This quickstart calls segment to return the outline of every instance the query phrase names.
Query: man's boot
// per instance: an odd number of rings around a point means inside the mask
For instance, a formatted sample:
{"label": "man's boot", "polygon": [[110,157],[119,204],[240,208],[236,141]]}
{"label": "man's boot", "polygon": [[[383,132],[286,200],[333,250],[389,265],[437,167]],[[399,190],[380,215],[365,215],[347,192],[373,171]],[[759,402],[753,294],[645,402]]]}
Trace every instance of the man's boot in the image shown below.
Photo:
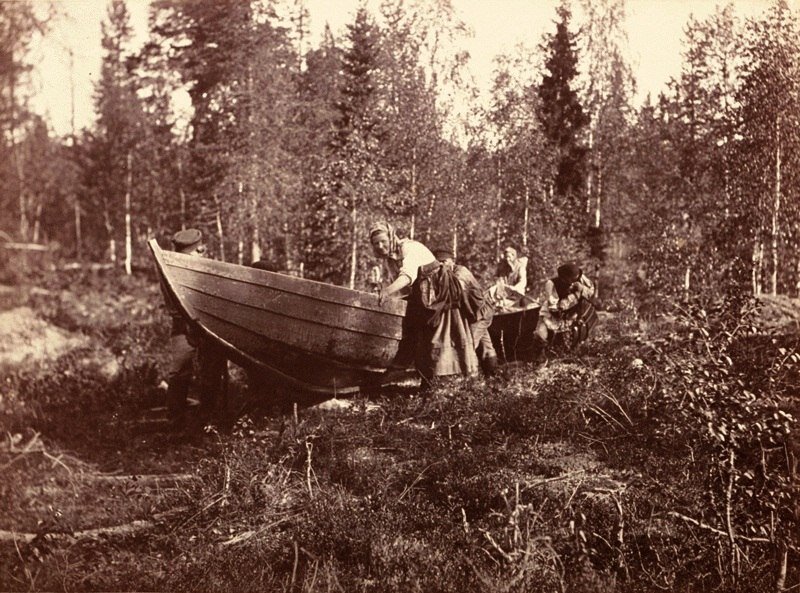
{"label": "man's boot", "polygon": [[549,345],[548,341],[543,340],[538,336],[536,336],[533,341],[533,355],[532,362],[537,365],[545,363],[547,360]]}
{"label": "man's boot", "polygon": [[498,369],[498,360],[497,356],[491,356],[485,358],[481,360],[481,366],[484,373],[487,377],[493,376],[497,373]]}
{"label": "man's boot", "polygon": [[185,424],[185,420],[188,390],[191,382],[191,378],[181,375],[169,377],[168,387],[166,397],[167,411],[167,415],[170,426],[173,430],[182,430]]}

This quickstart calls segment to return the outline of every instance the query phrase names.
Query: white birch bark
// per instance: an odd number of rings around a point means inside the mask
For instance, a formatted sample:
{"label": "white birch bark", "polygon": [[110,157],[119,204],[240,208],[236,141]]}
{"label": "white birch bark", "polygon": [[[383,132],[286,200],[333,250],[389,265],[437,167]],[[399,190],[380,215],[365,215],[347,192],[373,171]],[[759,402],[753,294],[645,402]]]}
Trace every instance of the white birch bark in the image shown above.
{"label": "white birch bark", "polygon": [[219,206],[219,202],[217,201],[216,221],[216,225],[218,237],[219,245],[219,256],[221,261],[226,261],[225,256],[225,244],[224,239],[225,239],[222,222],[220,209]]}
{"label": "white birch bark", "polygon": [[74,205],[74,219],[75,229],[76,251],[76,258],[81,261],[82,258],[82,241],[81,218],[81,213],[80,202],[76,194]]}
{"label": "white birch bark", "polygon": [[773,296],[777,294],[777,284],[779,260],[778,246],[779,240],[779,213],[781,205],[781,166],[782,162],[781,145],[781,120],[779,115],[776,120],[776,143],[775,166],[775,182],[771,230],[771,255],[772,265],[770,283],[770,289]]}
{"label": "white birch bark", "polygon": [[131,202],[132,180],[132,154],[128,152],[126,162],[127,166],[125,204],[125,271],[127,275],[132,275],[132,233]]}
{"label": "white birch bark", "polygon": [[409,238],[413,240],[415,236],[416,208],[417,200],[417,165],[416,167],[417,149],[415,145],[412,150],[411,184],[411,216],[409,234]]}
{"label": "white birch bark", "polygon": [[353,205],[351,213],[352,228],[351,245],[350,271],[349,288],[354,289],[357,269],[357,262],[358,236],[357,229],[358,213],[357,208]]}
{"label": "white birch bark", "polygon": [[528,244],[530,213],[530,190],[529,181],[525,178],[525,193],[524,208],[523,223],[522,244],[523,248],[527,248]]}
{"label": "white birch bark", "polygon": [[759,239],[754,242],[752,260],[752,288],[754,296],[761,296],[763,288],[762,277],[763,266],[764,246],[763,242]]}
{"label": "white birch bark", "polygon": [[601,207],[602,185],[602,175],[599,170],[597,174],[597,179],[595,211],[594,223],[596,228],[600,228],[601,220]]}

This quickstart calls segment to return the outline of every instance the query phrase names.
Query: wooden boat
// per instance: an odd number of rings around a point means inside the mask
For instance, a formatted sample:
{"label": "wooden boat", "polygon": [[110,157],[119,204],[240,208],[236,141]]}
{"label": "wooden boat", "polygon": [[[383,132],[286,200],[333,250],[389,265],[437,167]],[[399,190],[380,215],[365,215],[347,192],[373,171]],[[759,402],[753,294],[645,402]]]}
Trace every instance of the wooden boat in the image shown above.
{"label": "wooden boat", "polygon": [[381,375],[395,357],[402,334],[402,321],[407,307],[404,301],[392,300],[380,305],[375,295],[309,280],[239,265],[162,250],[154,239],[150,244],[166,294],[193,325],[225,350],[230,359],[252,372],[279,379],[303,390],[326,394],[351,393],[366,385],[379,386]]}
{"label": "wooden boat", "polygon": [[540,305],[538,301],[530,295],[525,295],[517,305],[509,310],[496,313],[489,329],[490,336],[501,363],[533,360],[536,354],[536,348],[534,340],[535,332],[539,317]]}
{"label": "wooden boat", "polygon": [[[149,243],[167,297],[195,328],[223,349],[229,358],[253,374],[280,380],[304,391],[331,395],[351,393],[368,386],[380,386],[383,374],[396,355],[402,336],[402,324],[406,309],[405,301],[393,299],[380,305],[376,295],[332,285],[244,266],[162,250],[154,239]],[[538,305],[528,302],[521,308],[496,315],[490,330],[504,361],[520,360],[538,319]]]}

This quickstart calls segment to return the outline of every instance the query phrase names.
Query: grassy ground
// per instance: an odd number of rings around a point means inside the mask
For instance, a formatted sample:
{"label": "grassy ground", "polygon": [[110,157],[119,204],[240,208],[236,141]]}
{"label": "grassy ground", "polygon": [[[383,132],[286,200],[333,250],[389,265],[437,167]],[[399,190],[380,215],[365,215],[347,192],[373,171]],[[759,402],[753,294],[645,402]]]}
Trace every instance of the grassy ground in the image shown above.
{"label": "grassy ground", "polygon": [[[793,451],[797,337],[790,328],[725,344],[730,366],[714,351],[713,361],[676,319],[644,325],[632,309],[604,317],[596,337],[575,356],[558,358],[541,367],[519,366],[496,378],[453,382],[424,397],[409,386],[348,399],[348,405],[293,409],[276,401],[280,390],[251,392],[234,373],[228,415],[216,426],[177,435],[165,430],[159,384],[166,359],[167,325],[157,289],[147,278],[51,278],[47,291],[13,288],[0,296],[17,329],[28,314],[29,360],[7,362],[0,409],[4,441],[0,450],[0,590],[429,591],[773,591],[798,585],[797,484],[790,470]],[[70,345],[62,351],[40,352],[35,341],[56,331]],[[748,425],[765,424],[754,438],[736,425]],[[760,403],[747,406],[745,392],[758,394]],[[702,322],[713,340],[715,325]]]}

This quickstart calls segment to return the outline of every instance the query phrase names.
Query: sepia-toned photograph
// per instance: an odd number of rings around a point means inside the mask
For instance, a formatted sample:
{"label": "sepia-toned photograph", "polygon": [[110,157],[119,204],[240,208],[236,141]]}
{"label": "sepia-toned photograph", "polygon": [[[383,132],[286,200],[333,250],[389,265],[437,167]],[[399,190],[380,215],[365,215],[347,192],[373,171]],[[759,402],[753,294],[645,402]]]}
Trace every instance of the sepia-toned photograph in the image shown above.
{"label": "sepia-toned photograph", "polygon": [[800,593],[800,0],[0,0],[0,592],[75,591],[343,593]]}

